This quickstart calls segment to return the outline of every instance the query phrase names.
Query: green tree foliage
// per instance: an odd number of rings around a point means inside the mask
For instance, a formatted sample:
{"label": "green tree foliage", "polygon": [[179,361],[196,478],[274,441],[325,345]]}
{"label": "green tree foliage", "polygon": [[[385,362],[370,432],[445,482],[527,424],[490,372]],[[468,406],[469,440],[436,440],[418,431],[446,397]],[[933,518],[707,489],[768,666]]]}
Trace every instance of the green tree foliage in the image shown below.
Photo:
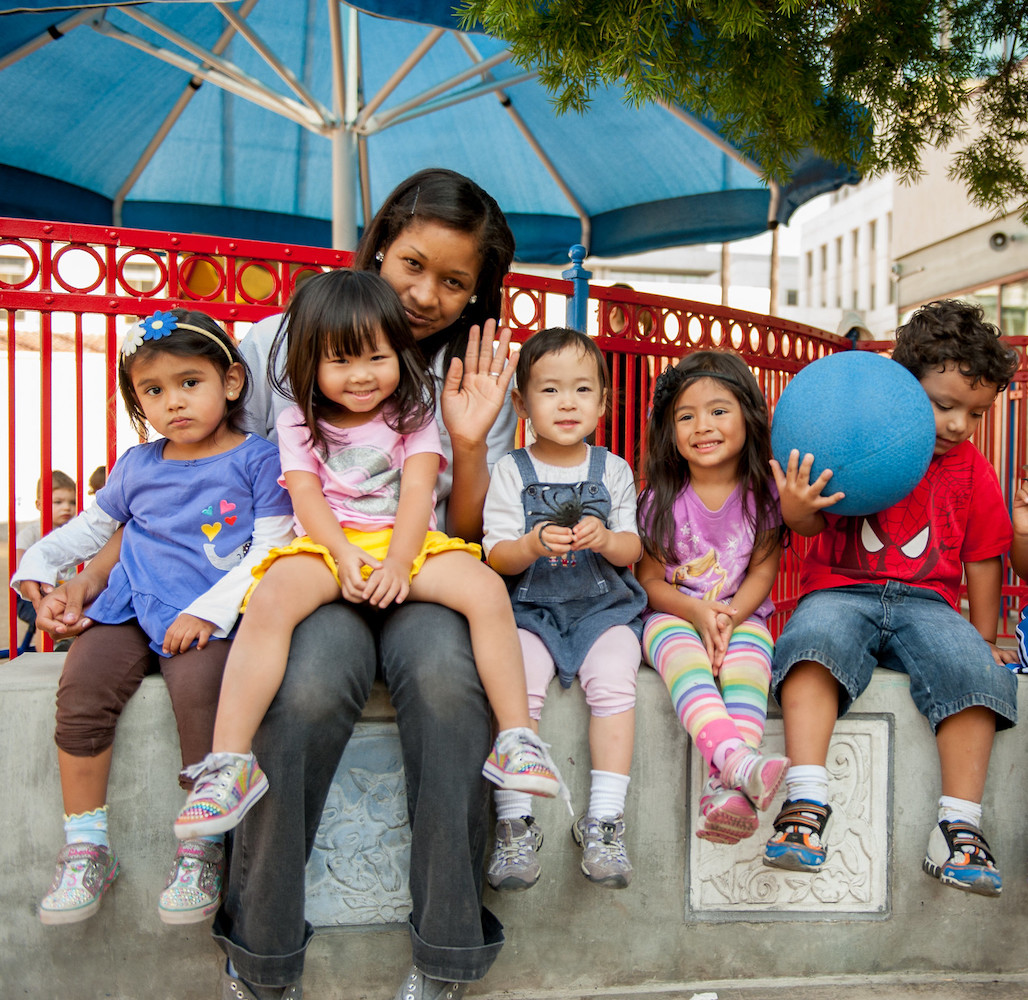
{"label": "green tree foliage", "polygon": [[894,169],[903,180],[916,180],[925,147],[942,147],[952,152],[950,174],[965,183],[973,203],[999,212],[1017,209],[1028,222],[1028,177],[1024,157],[1028,132],[1028,3],[824,0],[462,0],[459,7],[466,26],[506,40],[518,65],[537,69],[559,112],[584,111],[595,88],[620,80],[629,103],[676,102],[700,117],[716,120],[726,138],[762,168],[767,178],[784,180],[799,150],[809,147],[829,160],[854,166],[867,176]]}

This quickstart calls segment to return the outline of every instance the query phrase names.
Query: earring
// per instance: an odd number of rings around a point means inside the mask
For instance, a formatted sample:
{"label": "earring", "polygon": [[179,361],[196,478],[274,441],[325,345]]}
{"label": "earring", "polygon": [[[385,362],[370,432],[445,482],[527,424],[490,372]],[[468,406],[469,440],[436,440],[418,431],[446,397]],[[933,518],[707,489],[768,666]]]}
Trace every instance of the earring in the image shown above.
{"label": "earring", "polygon": [[384,254],[381,250],[375,253],[375,260],[381,264],[384,260]]}
{"label": "earring", "polygon": [[472,294],[469,299],[468,302],[469,305],[473,305],[477,302],[477,298],[478,298],[476,294]]}

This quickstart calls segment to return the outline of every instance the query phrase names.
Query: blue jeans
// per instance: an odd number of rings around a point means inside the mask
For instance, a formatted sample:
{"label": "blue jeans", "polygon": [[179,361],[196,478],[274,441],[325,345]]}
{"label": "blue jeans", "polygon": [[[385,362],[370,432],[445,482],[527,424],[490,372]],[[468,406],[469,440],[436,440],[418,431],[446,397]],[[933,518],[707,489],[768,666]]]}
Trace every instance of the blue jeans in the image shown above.
{"label": "blue jeans", "polygon": [[255,985],[281,986],[301,980],[305,953],[313,931],[304,918],[305,869],[332,778],[380,668],[395,707],[405,769],[411,834],[410,888],[412,899],[410,926],[414,961],[427,976],[469,982],[484,977],[503,944],[502,925],[481,903],[484,856],[489,839],[489,793],[480,771],[492,743],[492,717],[473,662],[466,620],[453,611],[434,604],[410,603],[381,612],[338,602],[315,611],[294,632],[285,679],[254,740],[254,751],[271,784],[268,792],[230,838],[230,865],[223,903],[214,922],[213,935],[243,979]]}
{"label": "blue jeans", "polygon": [[875,666],[903,672],[910,676],[910,693],[918,709],[935,731],[942,720],[972,706],[986,707],[996,715],[997,731],[1017,724],[1017,683],[1009,667],[996,664],[988,647],[975,628],[934,591],[889,580],[886,584],[862,584],[818,590],[802,598],[775,645],[771,691],[778,697],[787,672],[798,662],[813,661],[827,668],[840,686],[840,716],[846,713],[855,698],[868,686]]}

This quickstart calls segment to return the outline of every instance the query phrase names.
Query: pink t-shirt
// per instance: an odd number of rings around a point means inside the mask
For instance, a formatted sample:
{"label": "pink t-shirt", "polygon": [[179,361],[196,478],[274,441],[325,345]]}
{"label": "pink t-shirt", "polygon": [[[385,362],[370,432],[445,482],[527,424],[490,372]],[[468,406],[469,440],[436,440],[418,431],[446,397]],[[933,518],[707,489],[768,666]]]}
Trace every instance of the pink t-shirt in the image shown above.
{"label": "pink t-shirt", "polygon": [[[393,431],[379,415],[364,424],[342,431],[329,425],[324,425],[329,440],[335,437],[339,442],[330,444],[327,459],[323,461],[310,445],[309,435],[300,410],[294,406],[284,411],[276,421],[282,471],[304,471],[319,476],[326,500],[342,526],[370,531],[393,527],[398,506],[402,468],[407,457],[421,453],[434,453],[440,456],[440,470],[446,465],[436,422],[431,418],[418,430],[404,436]],[[298,519],[294,518],[297,535],[306,534]],[[436,523],[434,509],[428,526],[434,530]]]}

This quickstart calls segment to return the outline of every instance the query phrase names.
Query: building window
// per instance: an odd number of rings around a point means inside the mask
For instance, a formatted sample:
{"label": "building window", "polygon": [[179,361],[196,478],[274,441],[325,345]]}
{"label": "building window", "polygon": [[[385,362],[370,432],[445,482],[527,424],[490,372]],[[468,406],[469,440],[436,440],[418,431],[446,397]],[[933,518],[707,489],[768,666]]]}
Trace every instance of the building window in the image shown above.
{"label": "building window", "polygon": [[789,306],[798,306],[799,302],[799,294],[797,289],[786,289],[786,304]]}

